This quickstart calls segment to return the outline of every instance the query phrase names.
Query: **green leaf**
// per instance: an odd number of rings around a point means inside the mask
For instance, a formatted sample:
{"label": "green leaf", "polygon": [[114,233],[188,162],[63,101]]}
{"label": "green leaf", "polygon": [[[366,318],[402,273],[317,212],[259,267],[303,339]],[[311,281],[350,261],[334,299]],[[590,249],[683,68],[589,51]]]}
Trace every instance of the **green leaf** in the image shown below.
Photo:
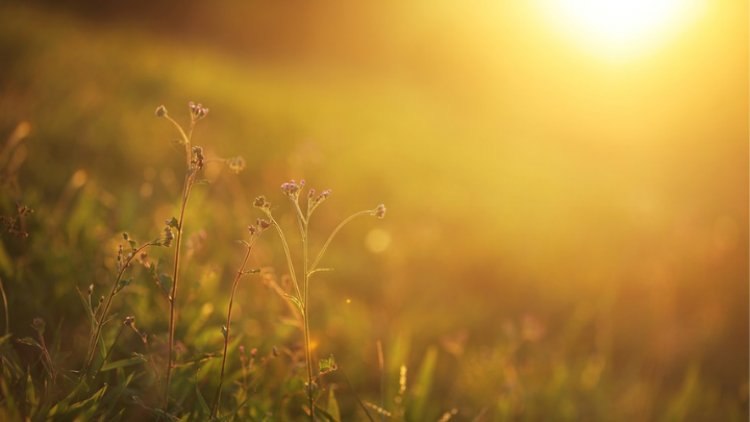
{"label": "green leaf", "polygon": [[337,370],[337,365],[333,355],[331,355],[327,358],[321,359],[319,362],[319,370],[320,374],[323,374]]}
{"label": "green leaf", "polygon": [[76,286],[76,291],[77,291],[87,315],[89,317],[91,324],[92,322],[92,328],[95,321],[95,317],[88,297]]}
{"label": "green leaf", "polygon": [[133,279],[132,278],[129,278],[125,279],[121,279],[118,284],[117,290],[118,292],[132,283]]}
{"label": "green leaf", "polygon": [[147,360],[142,354],[134,353],[132,357],[110,362],[102,366],[101,371],[102,372],[124,367],[131,366],[143,363]]}
{"label": "green leaf", "polygon": [[335,392],[333,388],[329,388],[328,400],[327,402],[326,411],[336,422],[340,422],[341,418],[339,405],[335,395]]}
{"label": "green leaf", "polygon": [[198,403],[200,407],[201,412],[200,414],[201,416],[205,416],[210,414],[210,409],[201,392],[196,383],[195,385],[195,389],[196,395],[198,399]]}
{"label": "green leaf", "polygon": [[428,349],[424,357],[416,378],[416,382],[413,388],[413,398],[412,415],[415,420],[422,420],[426,417],[425,412],[427,408],[428,399],[431,392],[436,364],[438,355],[437,350],[434,346]]}
{"label": "green leaf", "polygon": [[104,395],[108,387],[109,386],[105,384],[104,386],[90,397],[74,404],[70,406],[69,411],[77,410],[85,407],[90,403],[96,404]]}

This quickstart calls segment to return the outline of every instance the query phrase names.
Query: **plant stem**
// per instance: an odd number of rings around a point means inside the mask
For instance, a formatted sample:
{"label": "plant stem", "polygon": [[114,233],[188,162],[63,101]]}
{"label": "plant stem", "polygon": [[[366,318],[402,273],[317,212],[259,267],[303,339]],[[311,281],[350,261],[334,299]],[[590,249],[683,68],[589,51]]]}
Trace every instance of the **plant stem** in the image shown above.
{"label": "plant stem", "polygon": [[9,325],[9,312],[7,298],[2,280],[1,278],[0,280],[0,292],[2,295],[2,299],[4,307],[5,325],[5,335],[9,334],[10,330]]}
{"label": "plant stem", "polygon": [[129,267],[133,259],[142,251],[148,247],[154,245],[156,241],[152,241],[141,246],[131,253],[129,257],[123,262],[122,266],[118,272],[117,276],[103,307],[101,315],[96,323],[96,330],[89,345],[89,353],[82,374],[84,374],[89,370],[101,335],[101,331],[109,311],[113,298],[118,291],[117,289],[126,269]]}
{"label": "plant stem", "polygon": [[289,271],[299,300],[302,301],[302,296],[296,275],[293,263],[289,246],[285,236],[281,228],[278,223],[273,217],[270,212],[266,212],[267,215],[271,221],[279,236],[283,247],[288,265]]}
{"label": "plant stem", "polygon": [[194,172],[192,169],[188,169],[188,173],[186,174],[184,184],[176,237],[175,242],[175,248],[173,272],[171,293],[168,299],[170,304],[169,338],[168,341],[168,359],[164,399],[164,410],[167,411],[169,400],[169,391],[171,379],[171,372],[174,360],[173,359],[174,336],[176,321],[176,297],[179,273],[179,265],[182,236],[184,229],[184,215],[192,185]]}
{"label": "plant stem", "polygon": [[212,408],[211,419],[215,417],[217,413],[220,401],[221,392],[223,384],[229,339],[231,324],[231,317],[234,297],[240,279],[245,273],[245,269],[251,253],[252,247],[252,243],[247,245],[247,249],[240,268],[236,274],[232,286],[228,308],[226,323],[226,330],[224,334],[224,345],[219,383]]}
{"label": "plant stem", "polygon": [[310,410],[310,421],[314,422],[314,413],[313,382],[312,359],[310,343],[309,314],[309,283],[308,260],[308,229],[307,220],[302,220],[300,211],[300,227],[302,236],[303,256],[303,268],[304,274],[303,278],[304,292],[303,309],[304,331],[304,342],[308,380],[308,394]]}
{"label": "plant stem", "polygon": [[324,255],[326,251],[336,234],[347,224],[354,219],[360,216],[372,214],[372,210],[364,210],[351,215],[342,221],[331,233],[318,254],[312,265],[310,266],[311,272],[316,270],[317,266]]}

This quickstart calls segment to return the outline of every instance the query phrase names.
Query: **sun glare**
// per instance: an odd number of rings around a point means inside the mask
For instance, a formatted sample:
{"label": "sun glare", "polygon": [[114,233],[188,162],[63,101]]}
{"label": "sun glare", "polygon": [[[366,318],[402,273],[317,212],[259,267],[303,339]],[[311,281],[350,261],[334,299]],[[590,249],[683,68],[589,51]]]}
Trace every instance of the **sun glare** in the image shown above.
{"label": "sun glare", "polygon": [[543,3],[551,18],[568,32],[596,47],[603,53],[620,55],[640,51],[661,41],[672,31],[677,28],[693,15],[698,8],[699,0],[550,0]]}

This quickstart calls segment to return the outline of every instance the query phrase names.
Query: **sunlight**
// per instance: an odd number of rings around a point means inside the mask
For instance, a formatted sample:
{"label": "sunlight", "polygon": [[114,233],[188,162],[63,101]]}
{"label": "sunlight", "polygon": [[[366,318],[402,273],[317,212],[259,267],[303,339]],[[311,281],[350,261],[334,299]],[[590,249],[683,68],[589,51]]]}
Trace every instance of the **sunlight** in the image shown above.
{"label": "sunlight", "polygon": [[552,8],[549,1],[543,2],[552,19],[567,32],[571,33],[597,48],[599,52],[608,55],[619,55],[641,51],[664,39],[667,34],[696,13],[698,0],[552,0]]}

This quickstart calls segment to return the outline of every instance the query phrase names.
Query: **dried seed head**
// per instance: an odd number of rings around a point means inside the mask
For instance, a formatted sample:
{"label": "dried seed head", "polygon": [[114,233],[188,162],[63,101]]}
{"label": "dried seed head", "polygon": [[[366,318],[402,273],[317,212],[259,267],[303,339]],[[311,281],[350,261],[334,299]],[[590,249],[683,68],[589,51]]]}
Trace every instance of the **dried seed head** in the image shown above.
{"label": "dried seed head", "polygon": [[386,208],[384,204],[379,204],[375,209],[373,212],[373,215],[380,219],[384,218],[386,212]]}
{"label": "dried seed head", "polygon": [[204,164],[205,156],[204,158],[203,148],[199,146],[193,146],[192,148],[193,158],[191,161],[194,166],[198,169],[199,169],[203,168]]}
{"label": "dried seed head", "polygon": [[271,203],[266,200],[265,196],[258,196],[254,201],[253,205],[258,208],[262,209],[266,209],[270,208],[270,204]]}
{"label": "dried seed head", "polygon": [[258,218],[256,222],[257,226],[260,230],[261,232],[266,230],[267,229],[271,226],[271,223],[267,220],[260,218]]}
{"label": "dried seed head", "polygon": [[227,167],[233,174],[238,174],[245,169],[246,163],[243,157],[237,156],[226,160]]}
{"label": "dried seed head", "polygon": [[161,106],[158,106],[155,112],[155,115],[158,117],[165,117],[167,114],[167,110],[165,106],[163,105],[159,105]]}
{"label": "dried seed head", "polygon": [[133,316],[128,316],[124,319],[123,324],[126,326],[132,326],[135,322],[135,317]]}
{"label": "dried seed head", "polygon": [[172,228],[170,225],[166,225],[164,229],[164,237],[161,242],[163,246],[168,247],[170,247],[172,242],[174,238],[174,234],[173,233]]}

